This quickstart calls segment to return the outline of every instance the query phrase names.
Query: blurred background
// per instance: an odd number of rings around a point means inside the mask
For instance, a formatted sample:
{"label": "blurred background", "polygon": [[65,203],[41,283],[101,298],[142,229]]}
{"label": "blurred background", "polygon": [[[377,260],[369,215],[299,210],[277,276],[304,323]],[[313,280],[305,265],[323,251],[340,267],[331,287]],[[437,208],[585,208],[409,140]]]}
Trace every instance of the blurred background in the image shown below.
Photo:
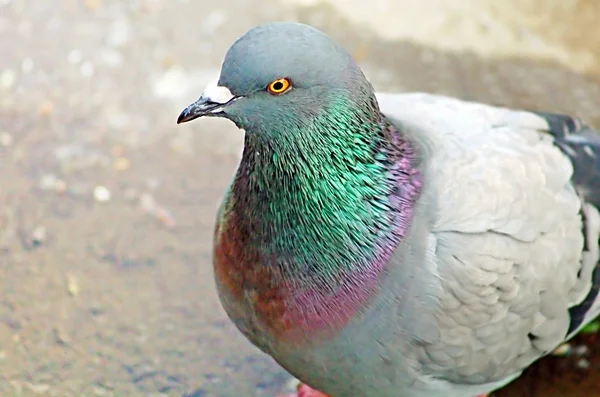
{"label": "blurred background", "polygon": [[[593,0],[203,0],[0,0],[0,396],[106,396],[267,397],[290,386],[289,376],[242,337],[225,316],[214,289],[210,261],[210,245],[215,212],[240,156],[242,134],[224,120],[210,120],[178,126],[174,123],[181,109],[199,96],[204,85],[217,76],[224,53],[233,40],[258,23],[275,20],[294,20],[312,24],[333,36],[355,56],[378,91],[420,90],[516,107],[574,113],[600,129],[600,2]],[[557,397],[600,396],[600,354],[593,329],[529,370],[526,376],[496,396],[505,397]]]}

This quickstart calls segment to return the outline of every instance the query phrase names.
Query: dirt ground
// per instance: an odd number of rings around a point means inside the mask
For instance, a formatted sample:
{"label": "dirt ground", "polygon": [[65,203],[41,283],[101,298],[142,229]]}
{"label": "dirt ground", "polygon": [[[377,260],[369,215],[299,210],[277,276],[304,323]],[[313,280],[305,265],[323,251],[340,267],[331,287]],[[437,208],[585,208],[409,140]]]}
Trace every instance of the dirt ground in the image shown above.
{"label": "dirt ground", "polygon": [[[379,91],[423,90],[505,105],[576,113],[600,128],[600,77],[578,75],[557,64],[520,60],[486,60],[466,52],[446,53],[406,42],[382,39],[368,29],[345,20],[330,6],[301,7],[269,0],[173,1],[159,0],[55,0],[0,0],[0,396],[143,396],[232,397],[273,395],[288,383],[288,375],[244,339],[224,316],[214,289],[210,261],[210,241],[215,211],[239,157],[242,136],[230,123],[216,119],[176,127],[175,120],[181,109],[200,94],[201,88],[217,74],[223,54],[232,40],[255,24],[271,20],[300,20],[326,30],[351,50]],[[594,334],[575,341],[589,349],[574,348],[579,354],[543,360],[512,386],[497,395],[504,397],[600,396],[600,352]]]}

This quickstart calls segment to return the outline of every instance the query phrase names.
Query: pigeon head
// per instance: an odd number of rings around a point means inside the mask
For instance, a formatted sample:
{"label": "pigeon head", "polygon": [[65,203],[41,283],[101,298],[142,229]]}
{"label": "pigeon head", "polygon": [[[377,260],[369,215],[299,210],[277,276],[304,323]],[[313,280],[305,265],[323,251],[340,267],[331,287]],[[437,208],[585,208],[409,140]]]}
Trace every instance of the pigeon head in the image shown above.
{"label": "pigeon head", "polygon": [[322,32],[305,25],[294,23],[270,23],[252,29],[233,44],[226,54],[218,82],[206,88],[201,97],[182,112],[178,119],[180,123],[204,116],[228,118],[245,131],[244,148],[239,165],[220,211],[215,236],[213,263],[221,284],[232,288],[227,295],[245,300],[251,290],[252,298],[239,307],[251,307],[249,314],[276,335],[296,335],[301,339],[319,330],[328,331],[343,326],[360,311],[377,290],[379,277],[385,273],[387,262],[409,228],[414,203],[420,190],[420,179],[412,145],[379,110],[373,89],[350,55]]}
{"label": "pigeon head", "polygon": [[323,114],[341,108],[364,107],[364,103],[375,104],[373,89],[358,66],[347,52],[321,31],[306,25],[295,23],[280,22],[261,25],[247,32],[232,45],[225,56],[218,83],[207,87],[199,99],[184,110],[178,118],[178,123],[187,122],[202,116],[223,117],[229,119],[248,133],[276,135],[280,133],[289,133],[290,129],[305,129],[315,123]]}

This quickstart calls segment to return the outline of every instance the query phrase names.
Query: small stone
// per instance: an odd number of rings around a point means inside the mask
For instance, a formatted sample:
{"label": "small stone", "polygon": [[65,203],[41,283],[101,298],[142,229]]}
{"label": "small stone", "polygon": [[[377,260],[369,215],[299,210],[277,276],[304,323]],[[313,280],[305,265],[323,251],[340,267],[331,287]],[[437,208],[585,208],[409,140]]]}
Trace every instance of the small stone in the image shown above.
{"label": "small stone", "polygon": [[121,171],[122,171],[126,170],[130,168],[130,160],[124,157],[119,157],[114,160],[113,166],[116,170]]}
{"label": "small stone", "polygon": [[80,51],[75,49],[71,51],[70,51],[68,55],[67,56],[67,61],[71,64],[79,64],[82,60],[82,55]]}
{"label": "small stone", "polygon": [[215,10],[205,15],[204,19],[201,25],[203,31],[207,34],[214,34],[220,27],[226,23],[227,19],[227,15],[225,10],[219,9],[220,10]]}
{"label": "small stone", "polygon": [[88,78],[93,76],[94,74],[94,67],[92,63],[88,61],[86,61],[82,63],[80,68],[80,72],[82,76]]}
{"label": "small stone", "polygon": [[162,69],[168,69],[173,66],[177,65],[177,61],[176,60],[173,56],[169,55],[166,55],[161,58],[159,62]]}
{"label": "small stone", "polygon": [[31,390],[34,394],[46,394],[50,389],[50,385],[43,383],[27,383],[27,388]]}
{"label": "small stone", "polygon": [[173,228],[176,226],[176,222],[175,218],[170,211],[164,208],[158,207],[155,213],[156,218],[166,227],[169,228]]}
{"label": "small stone", "polygon": [[355,59],[359,62],[361,62],[367,58],[369,49],[367,45],[363,44],[359,44],[354,50],[353,55]]}
{"label": "small stone", "polygon": [[54,189],[55,183],[58,178],[55,175],[51,174],[45,174],[40,180],[39,185],[40,189],[45,190],[49,190]]}
{"label": "small stone", "polygon": [[573,355],[580,357],[587,355],[589,352],[589,347],[585,345],[579,345],[575,347],[572,350]]}
{"label": "small stone", "polygon": [[73,275],[68,273],[67,278],[67,291],[69,295],[74,297],[78,295],[80,291],[80,289],[77,278]]}
{"label": "small stone", "polygon": [[96,385],[98,386],[94,386],[94,394],[97,396],[107,396],[110,394],[110,390],[109,390],[102,386]]}
{"label": "small stone", "polygon": [[565,356],[571,353],[571,346],[569,343],[565,343],[563,344],[558,346],[552,353],[553,356]]}
{"label": "small stone", "polygon": [[47,239],[47,232],[45,227],[40,225],[35,228],[32,232],[30,238],[32,247],[33,246],[39,246],[44,244]]}
{"label": "small stone", "polygon": [[34,63],[32,59],[28,57],[23,60],[21,66],[21,71],[25,74],[32,72],[34,68]]}
{"label": "small stone", "polygon": [[0,88],[5,89],[9,89],[15,84],[17,77],[16,73],[13,70],[9,69],[4,69],[0,74]]}
{"label": "small stone", "polygon": [[46,191],[51,190],[55,191],[59,193],[64,193],[67,188],[66,182],[60,179],[56,176],[52,174],[45,174],[40,180],[39,184],[39,188]]}
{"label": "small stone", "polygon": [[139,199],[139,204],[141,209],[145,212],[154,217],[166,227],[168,228],[172,228],[176,226],[176,222],[175,218],[169,210],[158,205],[156,201],[152,195],[148,193],[143,193]]}
{"label": "small stone", "polygon": [[137,199],[138,198],[138,194],[136,190],[132,188],[126,188],[124,191],[123,195],[126,200],[133,201]]}
{"label": "small stone", "polygon": [[65,346],[69,345],[71,342],[71,340],[64,330],[61,328],[54,328],[54,337],[57,344]]}
{"label": "small stone", "polygon": [[142,210],[149,213],[154,213],[155,209],[157,206],[156,202],[154,198],[151,194],[147,193],[143,193],[140,197],[139,199],[139,203]]}
{"label": "small stone", "polygon": [[577,360],[577,367],[582,370],[589,369],[591,365],[589,361],[586,359],[582,359],[584,358]]}
{"label": "small stone", "polygon": [[54,109],[54,105],[51,101],[47,100],[43,102],[42,103],[38,109],[38,114],[41,116],[48,116],[52,114]]}
{"label": "small stone", "polygon": [[291,378],[286,382],[281,391],[281,392],[288,393],[295,392],[300,382],[299,380],[295,378]]}
{"label": "small stone", "polygon": [[156,178],[151,177],[146,180],[146,184],[148,188],[148,189],[153,191],[159,188],[161,184],[159,180]]}
{"label": "small stone", "polygon": [[65,181],[61,180],[57,180],[55,186],[54,185],[54,190],[59,193],[64,193],[67,189],[67,185]]}
{"label": "small stone", "polygon": [[121,145],[113,145],[115,146],[111,147],[111,154],[116,157],[119,157],[124,155],[125,151],[124,147]]}
{"label": "small stone", "polygon": [[11,146],[13,142],[13,136],[8,133],[0,133],[0,146],[5,147]]}
{"label": "small stone", "polygon": [[125,20],[117,20],[112,23],[109,28],[109,31],[106,38],[107,44],[113,47],[120,47],[124,45],[130,41],[132,36],[130,24]]}
{"label": "small stone", "polygon": [[99,8],[102,4],[102,1],[100,0],[85,0],[84,5],[90,9],[95,9]]}
{"label": "small stone", "polygon": [[103,186],[96,186],[94,189],[93,194],[96,201],[101,202],[108,202],[111,198],[111,193],[107,187]]}
{"label": "small stone", "polygon": [[179,65],[174,65],[153,81],[153,92],[156,97],[163,99],[177,99],[186,94],[188,90],[187,85],[189,77],[183,67]]}
{"label": "small stone", "polygon": [[117,67],[123,64],[124,61],[121,53],[113,49],[107,49],[100,50],[99,56],[101,61],[105,64],[112,67]]}

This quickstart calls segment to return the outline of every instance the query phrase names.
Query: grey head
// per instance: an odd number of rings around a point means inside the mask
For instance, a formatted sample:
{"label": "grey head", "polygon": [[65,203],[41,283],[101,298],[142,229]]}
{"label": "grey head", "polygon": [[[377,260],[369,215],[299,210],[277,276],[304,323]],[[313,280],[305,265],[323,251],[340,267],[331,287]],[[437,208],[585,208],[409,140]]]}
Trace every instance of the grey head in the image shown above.
{"label": "grey head", "polygon": [[226,117],[248,133],[258,133],[306,127],[326,109],[330,109],[340,102],[361,105],[365,103],[376,103],[372,87],[349,53],[321,31],[304,24],[285,22],[276,22],[258,26],[247,32],[231,46],[225,57],[217,85],[207,87],[200,98],[181,113],[177,123],[186,122],[202,116]]}

